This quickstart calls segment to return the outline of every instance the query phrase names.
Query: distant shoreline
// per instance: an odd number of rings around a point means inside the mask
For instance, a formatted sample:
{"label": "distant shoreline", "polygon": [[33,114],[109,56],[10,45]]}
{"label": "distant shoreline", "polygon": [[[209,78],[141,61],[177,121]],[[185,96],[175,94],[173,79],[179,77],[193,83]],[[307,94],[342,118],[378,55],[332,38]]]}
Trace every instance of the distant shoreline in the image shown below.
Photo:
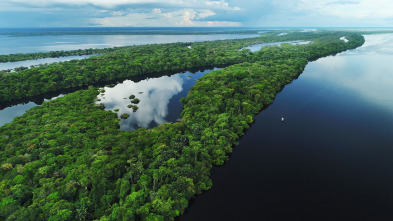
{"label": "distant shoreline", "polygon": [[234,28],[190,27],[180,27],[158,28],[160,27],[152,28],[140,28],[136,27],[128,28],[119,27],[115,28],[103,27],[98,28],[94,27],[88,27],[84,28],[79,28],[0,28],[0,35],[5,35],[14,37],[21,36],[36,36],[59,35],[191,35],[222,34],[257,34],[263,32],[271,31],[271,29],[251,28]]}

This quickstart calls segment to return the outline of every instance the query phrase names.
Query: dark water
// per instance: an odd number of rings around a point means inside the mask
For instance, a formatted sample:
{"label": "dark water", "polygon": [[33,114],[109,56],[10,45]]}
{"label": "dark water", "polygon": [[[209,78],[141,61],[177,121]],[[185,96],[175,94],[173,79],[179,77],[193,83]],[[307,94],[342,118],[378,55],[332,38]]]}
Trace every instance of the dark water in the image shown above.
{"label": "dark water", "polygon": [[[129,131],[139,128],[152,128],[167,122],[176,122],[181,116],[182,105],[180,101],[181,97],[186,97],[191,87],[195,84],[197,80],[205,74],[213,70],[206,70],[194,73],[186,72],[173,75],[147,79],[137,82],[127,80],[119,84],[112,88],[105,87],[105,92],[97,96],[100,100],[95,103],[104,103],[107,110],[113,111],[117,108],[119,117],[122,113],[127,113],[131,116],[126,119],[121,119],[120,125],[120,129]],[[135,112],[127,105],[132,104],[129,98],[130,95],[135,95],[140,101],[137,105],[139,109]]]}
{"label": "dark water", "polygon": [[23,103],[19,104],[10,106],[0,110],[0,126],[3,126],[4,124],[12,122],[12,121],[15,117],[23,115],[28,110],[38,105],[42,104],[43,101],[47,101],[52,100],[65,95],[61,94],[59,95],[48,99],[44,99],[39,102],[35,102],[29,101],[31,102]]}
{"label": "dark water", "polygon": [[[256,116],[254,124],[235,148],[229,162],[220,168],[214,168],[212,172],[213,188],[195,199],[181,220],[393,220],[393,62],[393,34],[366,36],[366,44],[358,49],[331,57],[323,58],[309,64],[302,75],[279,93],[273,104]],[[285,121],[281,123],[281,116],[285,116]]]}

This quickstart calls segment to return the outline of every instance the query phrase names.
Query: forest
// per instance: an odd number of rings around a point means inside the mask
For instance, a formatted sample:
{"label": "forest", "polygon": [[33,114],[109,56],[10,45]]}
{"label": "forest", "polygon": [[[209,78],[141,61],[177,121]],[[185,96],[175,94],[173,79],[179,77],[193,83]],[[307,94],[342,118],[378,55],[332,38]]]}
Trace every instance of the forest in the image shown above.
{"label": "forest", "polygon": [[[2,73],[0,80],[0,102],[12,101],[66,88],[75,88],[76,91],[31,109],[10,123],[0,127],[0,220],[171,220],[184,213],[191,199],[214,185],[209,177],[211,168],[225,163],[238,139],[252,124],[254,116],[273,101],[276,94],[287,84],[300,75],[309,61],[359,47],[364,43],[363,35],[351,32],[318,31],[314,32],[295,32],[279,37],[276,32],[264,34],[256,38],[193,43],[182,43],[126,47],[88,59],[59,63],[12,73]],[[187,96],[181,100],[183,107],[181,122],[163,124],[151,129],[140,129],[129,132],[119,130],[119,120],[116,113],[104,110],[94,102],[99,92],[96,83],[125,79],[133,76],[175,73],[179,71],[201,69],[209,67],[223,67],[204,76],[193,86]],[[241,49],[246,46],[259,43],[290,40],[308,40],[313,43],[305,45],[282,44],[282,46],[266,47],[257,52]],[[349,42],[339,40],[344,35]],[[78,87],[87,87],[83,90],[77,90]]]}
{"label": "forest", "polygon": [[[72,88],[79,88],[100,83],[111,82],[122,80],[136,76],[158,74],[165,72],[170,73],[216,67],[223,67],[248,61],[255,61],[257,56],[265,56],[269,59],[275,59],[283,54],[277,53],[272,56],[270,51],[263,54],[252,53],[247,50],[239,50],[246,46],[261,43],[279,41],[302,40],[309,40],[319,37],[322,41],[326,32],[321,31],[317,33],[305,33],[295,32],[282,36],[277,36],[277,33],[266,34],[256,38],[206,42],[200,43],[180,43],[153,45],[146,45],[116,48],[112,53],[110,49],[96,49],[101,50],[102,55],[91,57],[87,59],[56,63],[10,73],[6,71],[0,71],[0,103],[5,103]],[[317,44],[310,44],[307,53],[317,55],[319,49],[312,49]],[[334,45],[328,49],[334,51],[336,47],[345,47],[338,45]],[[346,33],[338,32],[334,37],[344,36]],[[350,46],[354,43],[350,42],[346,44]],[[336,44],[331,41],[330,44]],[[45,53],[46,56],[51,53]],[[104,54],[105,50],[109,51]],[[187,47],[191,45],[191,49]]]}
{"label": "forest", "polygon": [[98,54],[111,52],[117,50],[117,46],[113,48],[95,49],[84,49],[65,51],[52,51],[48,52],[26,53],[22,53],[6,55],[0,55],[0,63],[11,62],[28,60],[32,60],[44,58],[54,58],[70,56],[78,56],[85,55]]}

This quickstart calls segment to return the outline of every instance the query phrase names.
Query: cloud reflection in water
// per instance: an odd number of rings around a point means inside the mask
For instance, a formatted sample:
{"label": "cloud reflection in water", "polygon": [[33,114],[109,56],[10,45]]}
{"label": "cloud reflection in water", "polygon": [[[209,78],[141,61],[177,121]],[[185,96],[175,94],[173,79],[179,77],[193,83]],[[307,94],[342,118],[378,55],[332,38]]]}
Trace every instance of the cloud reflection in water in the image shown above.
{"label": "cloud reflection in water", "polygon": [[[105,93],[98,95],[98,98],[102,100],[95,103],[104,103],[106,107],[106,110],[114,111],[115,109],[119,109],[118,116],[124,113],[130,114],[129,119],[122,119],[120,123],[120,129],[128,131],[140,128],[150,128],[169,122],[174,122],[168,119],[168,114],[169,110],[179,113],[177,118],[180,118],[181,105],[171,105],[171,99],[175,97],[177,101],[178,99],[177,95],[186,96],[191,86],[195,84],[197,78],[198,79],[211,70],[203,72],[199,72],[192,74],[189,72],[176,74],[169,77],[165,76],[158,78],[147,79],[139,82],[134,82],[130,80],[126,80],[112,88],[105,87]],[[141,101],[136,105],[140,108],[134,113],[132,109],[127,107],[132,102],[128,97],[133,94]]]}
{"label": "cloud reflection in water", "polygon": [[393,34],[382,34],[378,35],[365,35],[366,43],[359,48],[341,53],[335,56],[329,56],[318,60],[307,65],[306,69],[310,70],[306,77],[313,78],[320,78],[319,72],[327,73],[323,77],[327,88],[334,88],[338,87],[348,89],[362,98],[382,109],[386,110],[393,114],[393,86],[393,64],[391,61],[393,57]]}

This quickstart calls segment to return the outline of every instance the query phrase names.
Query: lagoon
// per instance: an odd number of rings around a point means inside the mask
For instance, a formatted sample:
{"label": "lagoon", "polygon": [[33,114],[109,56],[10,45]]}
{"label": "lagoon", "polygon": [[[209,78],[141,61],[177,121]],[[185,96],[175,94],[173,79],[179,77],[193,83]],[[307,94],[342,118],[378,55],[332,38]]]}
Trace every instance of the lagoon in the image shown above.
{"label": "lagoon", "polygon": [[[96,103],[103,103],[105,106],[107,111],[117,111],[119,118],[121,114],[126,113],[130,115],[130,118],[120,120],[120,129],[124,131],[131,131],[140,128],[152,128],[168,122],[172,123],[181,118],[182,105],[180,101],[181,97],[186,97],[190,89],[196,82],[200,78],[205,74],[216,69],[200,71],[195,73],[187,72],[177,74],[169,76],[164,76],[157,78],[148,78],[138,82],[135,82],[131,80],[126,80],[113,87],[104,87],[105,92],[98,95]],[[132,104],[129,95],[133,95],[141,101],[137,105],[138,109],[135,113],[128,105]]]}

